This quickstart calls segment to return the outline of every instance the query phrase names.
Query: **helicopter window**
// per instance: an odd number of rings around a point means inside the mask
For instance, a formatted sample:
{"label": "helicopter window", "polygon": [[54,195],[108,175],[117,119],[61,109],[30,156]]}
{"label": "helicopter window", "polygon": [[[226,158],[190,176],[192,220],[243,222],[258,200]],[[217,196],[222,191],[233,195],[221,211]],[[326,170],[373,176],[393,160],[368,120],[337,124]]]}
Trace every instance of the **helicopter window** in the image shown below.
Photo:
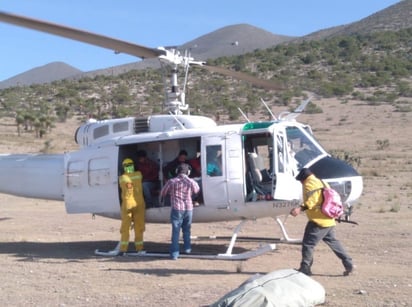
{"label": "helicopter window", "polygon": [[206,149],[207,172],[207,175],[213,177],[218,176],[222,176],[222,146],[220,145],[213,145],[211,146],[207,146]]}
{"label": "helicopter window", "polygon": [[96,159],[90,159],[88,167],[89,167],[88,172],[88,182],[90,186],[96,186],[108,184],[110,183],[110,163],[109,159],[105,158],[98,158]]}
{"label": "helicopter window", "polygon": [[113,124],[113,132],[115,133],[119,132],[128,131],[129,129],[129,122],[127,121],[123,121],[125,122],[118,122]]}
{"label": "helicopter window", "polygon": [[99,139],[97,138],[103,137],[109,134],[109,127],[108,125],[104,125],[99,127],[98,127],[93,130],[93,138],[95,139]]}
{"label": "helicopter window", "polygon": [[74,162],[69,162],[67,168],[67,177],[66,175],[67,181],[67,186],[70,188],[77,188],[81,187],[81,178],[82,178],[81,174],[83,173],[84,165],[83,161],[72,161]]}
{"label": "helicopter window", "polygon": [[287,127],[287,134],[288,144],[290,148],[289,151],[292,157],[296,160],[298,164],[298,168],[301,168],[314,159],[325,153],[321,146],[308,134],[305,133],[297,127]]}

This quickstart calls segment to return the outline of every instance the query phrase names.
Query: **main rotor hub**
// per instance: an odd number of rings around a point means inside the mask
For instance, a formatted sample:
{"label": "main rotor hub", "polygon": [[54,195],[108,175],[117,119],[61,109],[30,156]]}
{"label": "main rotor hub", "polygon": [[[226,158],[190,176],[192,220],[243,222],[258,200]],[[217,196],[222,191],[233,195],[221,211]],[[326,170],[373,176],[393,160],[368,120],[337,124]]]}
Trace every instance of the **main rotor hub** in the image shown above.
{"label": "main rotor hub", "polygon": [[[171,84],[170,89],[165,91],[165,109],[169,112],[175,115],[179,115],[188,110],[190,106],[185,103],[185,93],[188,76],[188,72],[191,65],[203,65],[203,62],[195,61],[186,50],[184,55],[181,55],[180,51],[176,49],[171,49],[169,50],[162,47],[157,48],[165,52],[158,57],[163,68],[164,67],[170,67],[171,65],[170,72],[171,73],[170,80]],[[179,66],[183,67],[184,71],[184,77],[183,88],[181,89],[178,84],[178,75],[179,71],[178,68]]]}

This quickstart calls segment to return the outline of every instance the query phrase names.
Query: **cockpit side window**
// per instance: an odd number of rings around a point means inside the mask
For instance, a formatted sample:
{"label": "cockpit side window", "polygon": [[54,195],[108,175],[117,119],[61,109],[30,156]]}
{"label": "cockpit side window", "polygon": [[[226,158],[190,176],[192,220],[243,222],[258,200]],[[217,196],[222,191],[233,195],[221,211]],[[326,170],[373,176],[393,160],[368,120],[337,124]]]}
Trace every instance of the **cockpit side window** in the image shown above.
{"label": "cockpit side window", "polygon": [[299,169],[303,167],[311,161],[315,159],[324,153],[320,145],[311,137],[310,137],[297,127],[287,127],[287,136],[290,155],[296,160]]}

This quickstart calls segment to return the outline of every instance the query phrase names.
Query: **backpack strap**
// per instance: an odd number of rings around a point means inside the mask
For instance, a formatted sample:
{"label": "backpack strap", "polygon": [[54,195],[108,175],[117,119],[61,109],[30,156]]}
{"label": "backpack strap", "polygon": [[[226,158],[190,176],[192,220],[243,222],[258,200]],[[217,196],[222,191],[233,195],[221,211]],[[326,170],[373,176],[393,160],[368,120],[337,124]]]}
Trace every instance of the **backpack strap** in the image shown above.
{"label": "backpack strap", "polygon": [[[320,190],[322,190],[327,187],[324,182],[323,180],[319,179],[321,182],[323,186],[323,187],[312,190],[308,192],[307,193],[307,197],[310,197],[314,193]],[[323,200],[322,199],[321,205],[316,206],[316,207],[321,208],[322,204],[323,204]],[[323,193],[321,193],[321,197],[323,198]]]}
{"label": "backpack strap", "polygon": [[324,182],[323,180],[319,179],[321,182],[323,186],[322,188],[319,188],[312,190],[308,192],[307,193],[307,197],[311,197],[309,196],[313,195],[313,193],[317,191],[322,190],[322,189],[327,187]]}

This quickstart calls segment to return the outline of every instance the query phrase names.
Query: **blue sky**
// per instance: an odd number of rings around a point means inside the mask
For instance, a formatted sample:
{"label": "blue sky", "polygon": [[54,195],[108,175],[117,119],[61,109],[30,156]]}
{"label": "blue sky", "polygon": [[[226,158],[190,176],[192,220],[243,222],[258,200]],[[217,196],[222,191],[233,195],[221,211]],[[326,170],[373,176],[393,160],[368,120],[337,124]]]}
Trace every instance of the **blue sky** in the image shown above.
{"label": "blue sky", "polygon": [[[27,16],[77,28],[150,47],[180,45],[198,37],[228,25],[246,23],[279,35],[302,36],[323,29],[357,21],[399,2],[399,0],[375,0],[371,1],[355,0],[290,0],[286,1],[266,0],[242,1],[236,0],[178,1],[100,0],[1,0],[0,11]],[[116,55],[109,50],[11,25],[0,23],[1,46],[0,51],[0,82],[30,69],[56,61],[62,61],[81,70],[86,71],[129,63],[140,59],[125,55]]]}

